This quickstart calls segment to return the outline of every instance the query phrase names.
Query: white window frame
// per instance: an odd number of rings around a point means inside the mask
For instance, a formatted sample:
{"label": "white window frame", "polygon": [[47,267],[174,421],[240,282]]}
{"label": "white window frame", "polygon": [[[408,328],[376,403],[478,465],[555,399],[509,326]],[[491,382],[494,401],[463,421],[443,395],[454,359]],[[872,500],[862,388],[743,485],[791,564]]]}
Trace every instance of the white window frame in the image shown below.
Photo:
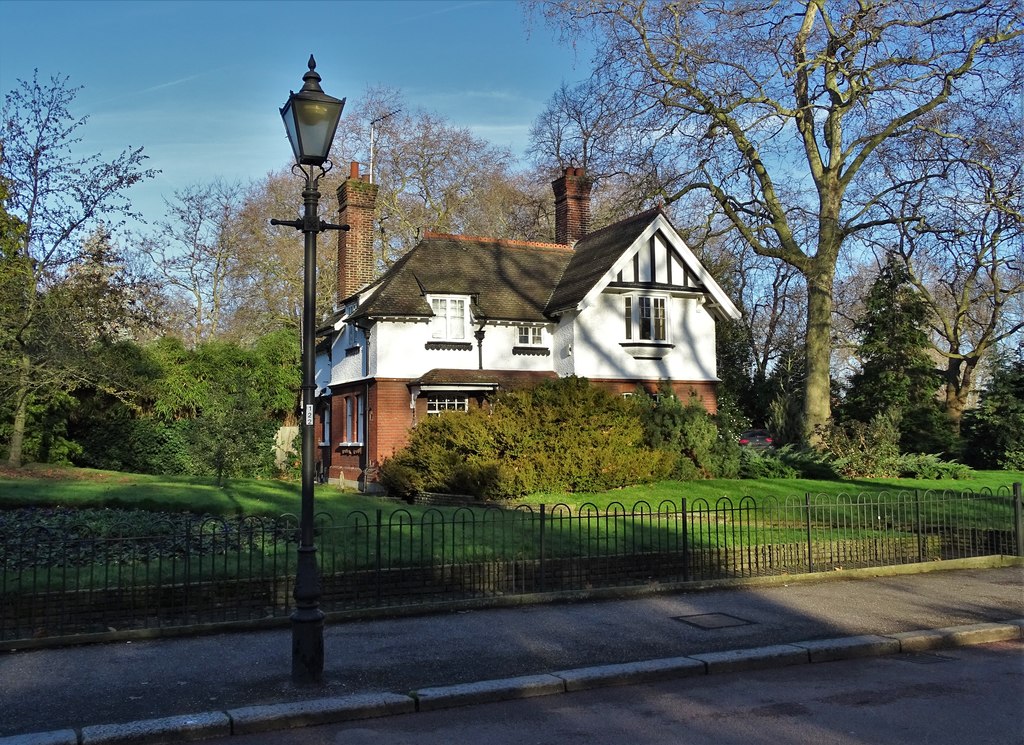
{"label": "white window frame", "polygon": [[341,427],[343,440],[341,444],[351,446],[362,445],[364,441],[365,411],[365,395],[356,393],[343,396],[344,404],[343,420]]}
{"label": "white window frame", "polygon": [[331,408],[330,401],[328,398],[327,403],[321,410],[320,415],[321,433],[319,446],[328,446],[331,442]]}
{"label": "white window frame", "polygon": [[452,393],[432,393],[427,396],[426,412],[428,416],[438,416],[449,411],[468,411],[468,397],[466,394]]}
{"label": "white window frame", "polygon": [[[435,341],[452,341],[463,342],[468,340],[470,324],[470,299],[465,296],[438,295],[427,297],[434,315],[430,322],[431,339]],[[461,316],[452,312],[454,307],[461,307]]]}
{"label": "white window frame", "polygon": [[[669,307],[669,296],[658,294],[630,294],[624,296],[623,306],[624,334],[626,340],[635,343],[670,343]],[[645,318],[647,308],[651,314]]]}
{"label": "white window frame", "polygon": [[537,326],[519,326],[517,329],[517,346],[544,346],[544,328]]}

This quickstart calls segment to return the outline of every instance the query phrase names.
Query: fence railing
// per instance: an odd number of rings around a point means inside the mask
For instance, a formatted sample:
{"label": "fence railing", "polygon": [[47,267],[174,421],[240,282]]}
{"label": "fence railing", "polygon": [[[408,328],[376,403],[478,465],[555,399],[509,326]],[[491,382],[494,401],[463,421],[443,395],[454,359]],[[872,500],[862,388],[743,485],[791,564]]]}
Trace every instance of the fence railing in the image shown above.
{"label": "fence railing", "polygon": [[[674,502],[571,506],[471,507],[354,511],[337,518],[318,515],[316,537],[325,612],[504,596],[826,571],[1003,554],[1024,556],[1021,486],[994,492],[896,492],[870,496],[689,500]],[[0,536],[0,641],[139,628],[178,627],[225,621],[272,619],[291,614],[298,528],[294,515],[274,519],[165,517],[141,534],[128,523],[73,532],[38,527]]]}

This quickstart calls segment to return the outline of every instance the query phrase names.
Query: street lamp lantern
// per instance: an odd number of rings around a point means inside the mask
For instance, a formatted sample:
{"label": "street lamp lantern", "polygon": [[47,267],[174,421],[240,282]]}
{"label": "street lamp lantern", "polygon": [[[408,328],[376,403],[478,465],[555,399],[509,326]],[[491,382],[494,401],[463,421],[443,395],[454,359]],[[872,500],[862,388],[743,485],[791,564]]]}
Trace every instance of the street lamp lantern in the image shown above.
{"label": "street lamp lantern", "polygon": [[346,99],[338,99],[324,93],[320,86],[321,76],[315,71],[316,63],[312,54],[308,62],[308,71],[303,77],[304,85],[298,93],[291,91],[287,101],[280,111],[297,164],[319,166],[327,160]]}
{"label": "street lamp lantern", "polygon": [[316,240],[319,233],[326,230],[347,230],[349,226],[326,223],[319,218],[319,179],[330,170],[329,152],[345,101],[326,95],[320,87],[321,76],[315,72],[315,60],[311,54],[303,87],[298,93],[291,92],[288,101],[280,111],[297,162],[292,169],[304,179],[304,212],[301,220],[271,220],[271,225],[286,225],[302,231],[304,236],[304,271],[301,349],[302,384],[301,389],[302,409],[300,424],[302,448],[301,463],[301,503],[296,577],[294,591],[295,607],[292,617],[292,681],[297,684],[322,684],[324,662],[323,623],[324,615],[320,608],[321,588],[316,558],[314,496],[314,447],[316,287]]}

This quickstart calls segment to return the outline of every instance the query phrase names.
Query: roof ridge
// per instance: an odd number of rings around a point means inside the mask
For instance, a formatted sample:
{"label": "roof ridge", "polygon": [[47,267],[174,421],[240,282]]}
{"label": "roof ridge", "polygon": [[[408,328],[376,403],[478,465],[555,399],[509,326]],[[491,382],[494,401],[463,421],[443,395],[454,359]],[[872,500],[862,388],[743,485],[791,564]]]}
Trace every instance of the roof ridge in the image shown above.
{"label": "roof ridge", "polygon": [[546,248],[571,251],[572,247],[568,245],[549,242],[502,238],[444,233],[429,231],[424,231],[423,239],[440,239],[471,242],[470,241],[490,243],[510,247],[525,247]]}
{"label": "roof ridge", "polygon": [[626,217],[604,226],[583,236],[579,241],[584,241],[625,223],[639,220],[655,214],[661,214],[668,218],[665,213],[663,204],[659,201],[655,206],[641,212]]}

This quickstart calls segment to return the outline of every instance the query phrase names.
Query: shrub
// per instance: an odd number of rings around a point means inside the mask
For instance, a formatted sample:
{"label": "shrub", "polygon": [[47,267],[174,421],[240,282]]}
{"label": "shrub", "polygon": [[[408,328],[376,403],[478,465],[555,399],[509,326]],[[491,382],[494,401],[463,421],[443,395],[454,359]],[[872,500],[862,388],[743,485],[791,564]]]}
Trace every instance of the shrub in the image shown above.
{"label": "shrub", "polygon": [[900,456],[897,463],[898,475],[905,478],[930,479],[934,480],[947,479],[968,479],[973,478],[974,471],[968,466],[957,462],[945,461],[933,454],[917,453],[908,453]]}
{"label": "shrub", "polygon": [[811,448],[791,445],[786,445],[773,451],[773,455],[794,471],[798,477],[816,479],[831,480],[837,478],[838,474],[833,465],[833,459],[829,454]]}
{"label": "shrub", "polygon": [[419,471],[411,464],[403,460],[400,455],[382,461],[378,471],[381,484],[388,494],[410,503],[414,501],[416,496],[424,490],[424,481]]}
{"label": "shrub", "polygon": [[631,406],[642,424],[645,442],[650,447],[663,453],[671,467],[671,476],[678,480],[691,480],[709,478],[735,478],[741,473],[741,457],[735,428],[745,423],[735,410],[722,411],[719,416],[710,416],[697,396],[692,396],[685,405],[666,384],[656,399],[639,388],[631,399]]}
{"label": "shrub", "polygon": [[899,414],[888,412],[876,415],[869,423],[853,421],[840,424],[833,421],[818,430],[822,450],[831,455],[833,467],[838,474],[846,478],[881,477],[897,477],[899,473]]}
{"label": "shrub", "polygon": [[508,499],[539,491],[598,491],[667,478],[675,461],[670,455],[645,445],[642,427],[630,405],[579,378],[564,378],[529,389],[502,393],[495,397],[491,409],[475,409],[468,412],[451,412],[419,422],[410,434],[409,444],[381,467],[381,481],[388,493],[407,498],[419,491],[468,494],[483,499]]}
{"label": "shrub", "polygon": [[833,424],[822,430],[822,443],[837,474],[846,478],[897,478],[904,477],[928,479],[957,479],[972,478],[973,470],[963,464],[942,460],[938,455],[921,453],[900,453],[898,444],[900,439],[900,417],[898,413],[879,414],[868,424],[857,422],[849,422],[842,426]]}
{"label": "shrub", "polygon": [[1007,359],[996,360],[991,377],[976,408],[965,413],[963,420],[963,427],[966,443],[964,454],[972,465],[979,468],[1011,468],[1016,464],[1018,470],[1024,460],[1022,455],[1021,434],[1024,429],[1024,356],[1015,360]]}
{"label": "shrub", "polygon": [[764,478],[796,478],[800,475],[796,468],[791,466],[776,453],[768,451],[760,453],[750,448],[740,448],[740,465],[739,474],[741,478],[757,479]]}
{"label": "shrub", "polygon": [[1002,470],[1015,471],[1024,471],[1024,449],[1015,449],[1011,450],[1007,450],[999,461],[999,466]]}

